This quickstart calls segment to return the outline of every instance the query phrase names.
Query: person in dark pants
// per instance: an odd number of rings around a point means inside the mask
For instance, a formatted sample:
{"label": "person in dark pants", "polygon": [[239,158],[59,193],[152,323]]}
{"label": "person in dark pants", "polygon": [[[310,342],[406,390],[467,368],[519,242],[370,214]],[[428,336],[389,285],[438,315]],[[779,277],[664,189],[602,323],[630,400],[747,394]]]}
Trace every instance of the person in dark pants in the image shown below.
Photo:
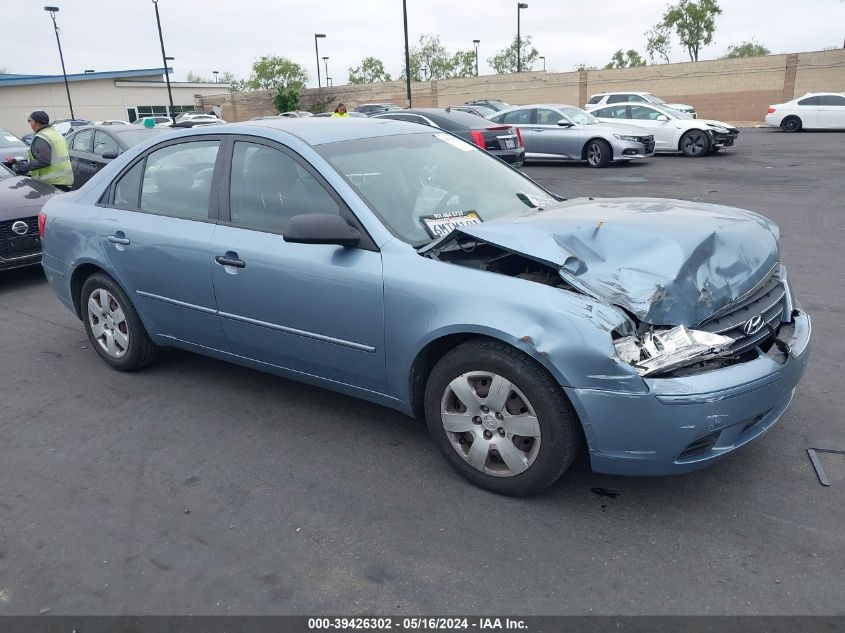
{"label": "person in dark pants", "polygon": [[63,191],[70,191],[74,179],[66,139],[49,124],[49,117],[45,111],[35,111],[28,117],[28,122],[35,134],[29,150],[28,161],[10,161],[13,169],[18,175],[28,175],[33,178],[52,185]]}

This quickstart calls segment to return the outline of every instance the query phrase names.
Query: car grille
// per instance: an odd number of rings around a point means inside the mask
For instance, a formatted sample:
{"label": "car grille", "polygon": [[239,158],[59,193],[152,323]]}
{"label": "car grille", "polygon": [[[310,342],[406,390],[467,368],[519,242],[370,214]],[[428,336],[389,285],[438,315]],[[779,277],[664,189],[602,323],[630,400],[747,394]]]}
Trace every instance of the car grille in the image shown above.
{"label": "car grille", "polygon": [[[6,221],[0,222],[0,255],[7,256],[22,256],[40,251],[40,241],[36,240],[37,244],[31,245],[32,239],[21,240],[20,238],[25,238],[38,237],[38,226],[37,217],[18,218]],[[28,231],[24,236],[20,236],[12,231],[11,226],[18,221],[23,221],[27,223]],[[27,245],[22,248],[17,245],[19,242]]]}
{"label": "car grille", "polygon": [[647,155],[653,152],[655,148],[655,142],[653,136],[643,136],[645,137],[640,137],[640,141],[643,143],[645,152]]}
{"label": "car grille", "polygon": [[[717,314],[716,318],[712,317],[697,328],[733,338],[735,342],[728,351],[738,354],[748,350],[765,341],[770,336],[769,325],[777,331],[785,310],[787,288],[777,272],[773,272],[765,280],[750,296],[735,306],[730,306],[726,313]],[[751,334],[746,334],[743,329],[748,320],[758,315],[762,316],[765,325]]]}

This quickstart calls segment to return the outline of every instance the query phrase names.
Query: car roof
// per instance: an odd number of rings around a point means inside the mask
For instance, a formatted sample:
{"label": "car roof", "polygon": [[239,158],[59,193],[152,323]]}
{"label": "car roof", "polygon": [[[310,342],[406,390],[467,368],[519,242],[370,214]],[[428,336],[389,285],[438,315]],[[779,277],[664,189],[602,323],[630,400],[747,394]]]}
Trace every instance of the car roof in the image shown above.
{"label": "car roof", "polygon": [[619,94],[628,94],[639,95],[654,94],[649,92],[643,91],[613,91],[611,92],[606,92],[598,93],[591,95],[591,98],[598,96],[605,96]]}
{"label": "car roof", "polygon": [[795,98],[802,98],[810,96],[822,96],[826,95],[841,96],[845,96],[845,92],[808,92],[801,96]]}
{"label": "car roof", "polygon": [[277,120],[250,121],[213,127],[215,131],[230,127],[266,128],[284,131],[295,136],[312,146],[330,143],[414,133],[420,133],[420,124],[381,118],[365,118],[355,117],[343,118],[321,117],[306,117],[302,118],[281,118]]}

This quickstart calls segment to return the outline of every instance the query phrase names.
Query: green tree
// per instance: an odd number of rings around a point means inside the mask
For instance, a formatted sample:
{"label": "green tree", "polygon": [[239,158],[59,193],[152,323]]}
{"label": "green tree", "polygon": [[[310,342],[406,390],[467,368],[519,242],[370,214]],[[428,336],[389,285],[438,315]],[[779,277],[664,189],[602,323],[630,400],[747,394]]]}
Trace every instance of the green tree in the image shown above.
{"label": "green tree", "polygon": [[256,90],[264,89],[269,90],[289,89],[297,92],[304,88],[308,78],[308,74],[302,66],[285,57],[268,55],[260,58],[253,63],[252,72],[246,84],[249,89]]}
{"label": "green tree", "polygon": [[664,63],[669,63],[669,53],[671,50],[671,30],[663,24],[658,24],[649,31],[645,33],[646,41],[646,50],[652,62],[654,62],[655,57],[660,56],[664,61]]}
{"label": "green tree", "polygon": [[348,81],[352,84],[362,84],[378,82],[391,81],[391,75],[386,72],[382,61],[373,57],[367,57],[362,60],[361,65],[355,68],[348,68],[349,76]]}
{"label": "green tree", "polygon": [[476,54],[474,50],[467,50],[465,51],[458,51],[452,55],[451,61],[452,71],[451,77],[466,77],[475,76],[476,72]]}
{"label": "green tree", "polygon": [[770,50],[752,38],[751,40],[729,46],[726,53],[725,58],[738,58],[764,56],[770,54]]}
{"label": "green tree", "polygon": [[279,113],[286,112],[298,109],[299,105],[299,92],[296,88],[290,87],[278,86],[274,101],[274,105]]}
{"label": "green tree", "polygon": [[517,50],[520,49],[520,62],[521,70],[526,71],[532,69],[534,63],[539,56],[539,52],[532,46],[532,35],[521,36],[519,46],[517,44],[517,38],[515,35],[511,44],[507,47],[499,51],[492,57],[487,60],[489,65],[494,69],[497,74],[504,74],[517,72]]}
{"label": "green tree", "polygon": [[[419,37],[418,44],[410,48],[410,62],[411,80],[420,81],[432,79],[445,79],[454,76],[453,60],[446,49],[441,43],[438,35],[424,34]],[[404,63],[400,78],[405,78]]]}
{"label": "green tree", "polygon": [[574,65],[575,70],[597,70],[597,67],[593,65],[586,65],[588,64],[582,62]]}
{"label": "green tree", "polygon": [[636,67],[645,66],[646,62],[642,58],[636,50],[630,49],[626,52],[620,49],[615,52],[610,61],[604,68],[606,69]]}
{"label": "green tree", "polygon": [[722,11],[716,0],[680,0],[679,4],[669,6],[661,21],[655,28],[663,27],[670,31],[674,31],[681,43],[686,49],[692,61],[698,61],[701,48],[712,43],[715,30],[715,19]]}

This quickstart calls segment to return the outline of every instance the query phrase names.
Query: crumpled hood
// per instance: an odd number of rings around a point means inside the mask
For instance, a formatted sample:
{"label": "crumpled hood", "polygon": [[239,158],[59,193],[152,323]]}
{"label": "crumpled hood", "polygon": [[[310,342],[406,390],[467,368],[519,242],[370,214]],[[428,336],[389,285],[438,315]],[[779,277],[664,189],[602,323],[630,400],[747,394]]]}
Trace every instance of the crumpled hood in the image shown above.
{"label": "crumpled hood", "polygon": [[558,268],[562,277],[571,285],[585,293],[626,309],[642,321],[654,325],[695,327],[710,316],[751,291],[779,263],[779,231],[774,223],[753,212],[719,205],[653,198],[589,199],[569,200],[537,212],[461,227],[452,236],[467,235]]}

